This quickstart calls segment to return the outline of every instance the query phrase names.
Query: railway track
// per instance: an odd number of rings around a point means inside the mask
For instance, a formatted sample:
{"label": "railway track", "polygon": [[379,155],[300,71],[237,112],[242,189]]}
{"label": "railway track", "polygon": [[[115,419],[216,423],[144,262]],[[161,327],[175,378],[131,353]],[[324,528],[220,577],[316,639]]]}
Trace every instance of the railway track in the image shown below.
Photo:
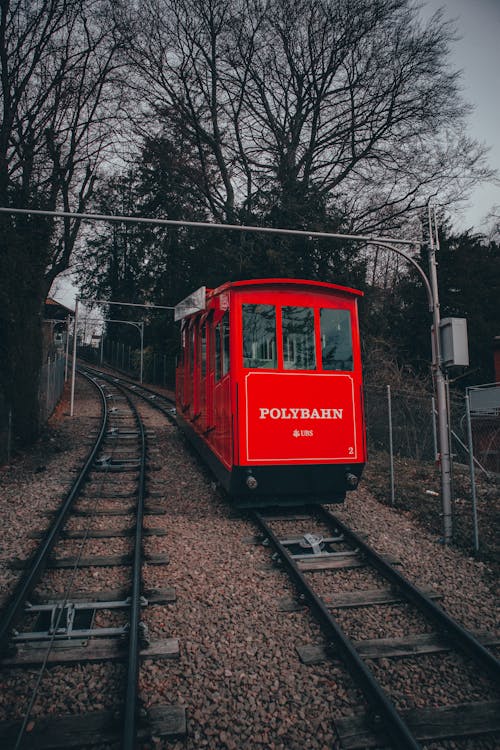
{"label": "railway track", "polygon": [[[500,665],[489,649],[499,641],[487,633],[471,634],[449,617],[435,602],[434,592],[415,587],[397,571],[394,561],[380,557],[368,544],[323,507],[313,506],[289,513],[282,510],[264,511],[250,514],[268,544],[272,546],[275,558],[288,573],[297,590],[298,602],[290,604],[292,609],[307,606],[322,628],[325,638],[324,643],[297,648],[299,657],[307,665],[333,658],[341,658],[365,697],[367,710],[349,717],[334,717],[340,748],[380,747],[418,748],[425,744],[452,738],[471,738],[475,735],[500,734],[500,701],[491,699],[500,682]],[[463,698],[459,704],[444,700],[445,705],[423,707],[420,697],[424,680],[420,678],[418,688],[407,684],[406,696],[418,693],[415,708],[401,706],[400,696],[392,697],[390,688],[391,676],[404,661],[448,658],[451,652],[461,662],[464,673],[475,673],[483,693],[482,700]],[[396,637],[380,635],[376,638],[363,636],[355,629],[355,636],[349,634],[349,612],[379,611],[382,622],[376,633],[383,633],[385,619],[390,619],[390,608],[402,605],[412,612],[407,614],[410,624],[414,617],[424,623],[423,632],[418,632],[419,625],[408,625],[408,635]],[[171,402],[160,394],[121,378],[106,375],[110,382],[119,383],[172,418]],[[350,590],[344,586],[336,587],[335,576],[345,570],[352,576],[360,569],[370,572],[374,580],[373,587]],[[440,672],[439,663],[419,670],[419,675],[428,671],[428,679],[433,681]]]}
{"label": "railway track", "polygon": [[[325,637],[324,644],[298,648],[301,661],[311,664],[332,657],[340,657],[365,697],[368,709],[364,714],[334,719],[341,747],[347,749],[388,746],[403,750],[420,748],[422,742],[469,737],[479,734],[500,733],[500,700],[468,701],[447,707],[398,710],[387,688],[390,678],[383,680],[377,678],[369,664],[433,654],[456,652],[465,655],[464,670],[477,670],[477,674],[488,678],[491,694],[498,693],[500,682],[500,663],[486,646],[499,645],[500,641],[487,634],[476,636],[466,630],[435,603],[432,592],[424,592],[408,581],[391,562],[379,555],[360,537],[322,506],[309,506],[291,513],[268,510],[251,514],[260,529],[265,543],[272,547],[275,559],[286,571],[297,589],[299,606],[307,605],[320,625]],[[388,607],[402,603],[407,603],[433,626],[424,632],[397,638],[359,639],[355,641],[348,635],[348,616],[340,625],[339,613],[381,605],[381,628]],[[368,568],[378,580],[378,587],[373,589],[335,591],[335,575],[339,570]],[[322,573],[330,577],[325,587],[317,579]],[[435,679],[437,667],[428,674],[428,680]]]}
{"label": "railway track", "polygon": [[106,372],[92,367],[88,365],[84,365],[79,369],[90,377],[97,377],[104,381],[112,384],[114,383],[128,392],[130,396],[135,396],[147,403],[153,408],[159,411],[171,421],[175,422],[175,401],[163,393],[138,382],[125,377],[123,375],[110,372]]}
{"label": "railway track", "polygon": [[[86,460],[31,559],[17,563],[23,570],[18,583],[0,619],[0,668],[9,672],[14,684],[18,674],[21,683],[32,682],[31,691],[18,690],[24,705],[22,718],[0,725],[0,745],[6,748],[25,748],[75,747],[117,741],[124,750],[131,750],[152,736],[178,736],[185,732],[184,710],[175,706],[158,706],[146,717],[142,709],[138,687],[139,664],[142,659],[163,659],[178,656],[178,642],[174,639],[150,640],[141,618],[144,607],[173,601],[172,589],[144,591],[142,568],[145,559],[150,566],[168,563],[164,555],[143,555],[143,536],[166,533],[154,528],[144,529],[144,514],[159,514],[163,511],[147,500],[147,475],[151,468],[150,436],[132,399],[118,383],[93,376],[91,381],[99,391],[102,407],[101,425]],[[53,667],[68,670],[66,681],[71,682],[72,670],[97,663],[109,665],[117,662],[126,664],[117,681],[116,674],[101,673],[115,692],[112,710],[92,711],[92,697],[86,713],[60,716],[42,715],[33,711],[42,691],[50,690],[50,671]],[[89,571],[99,577],[99,570],[121,570],[124,584],[120,590],[85,588]],[[54,574],[60,578],[54,583],[49,577]],[[109,522],[109,527],[102,528],[102,520]],[[91,674],[91,683],[95,688],[95,675]],[[109,555],[108,548],[120,551]],[[37,679],[27,680],[34,672]]]}

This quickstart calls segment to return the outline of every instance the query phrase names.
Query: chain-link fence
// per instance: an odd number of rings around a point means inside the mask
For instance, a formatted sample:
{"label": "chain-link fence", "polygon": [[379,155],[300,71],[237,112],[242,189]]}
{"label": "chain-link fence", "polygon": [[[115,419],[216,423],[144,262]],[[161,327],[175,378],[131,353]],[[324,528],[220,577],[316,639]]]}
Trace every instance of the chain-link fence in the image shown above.
{"label": "chain-link fence", "polygon": [[[365,406],[369,458],[365,473],[365,482],[378,498],[387,503],[416,513],[423,522],[437,532],[441,533],[441,492],[436,431],[436,413],[432,395],[386,387],[368,386],[365,391]],[[464,547],[478,549],[480,533],[482,547],[491,543],[494,547],[492,518],[498,510],[498,485],[494,476],[499,458],[500,436],[500,403],[495,414],[488,412],[474,413],[472,420],[473,446],[472,459],[469,450],[470,440],[467,428],[466,402],[461,395],[451,397],[449,403],[450,425],[450,450],[452,459],[453,535],[455,541],[461,540]],[[476,467],[475,479],[470,467]]]}
{"label": "chain-link fence", "polygon": [[47,362],[41,367],[39,393],[40,419],[42,423],[48,420],[59,401],[64,388],[65,366],[65,357],[63,353],[58,353],[53,357],[48,357]]}
{"label": "chain-link fence", "polygon": [[[66,359],[63,353],[59,352],[54,357],[49,357],[46,363],[41,368],[38,396],[40,421],[42,425],[49,419],[61,397],[64,388]],[[10,463],[13,434],[12,428],[14,416],[12,409],[2,393],[0,393],[0,465]]]}
{"label": "chain-link fence", "polygon": [[139,381],[142,367],[142,382],[169,388],[175,388],[175,356],[155,351],[149,346],[142,351],[122,342],[106,339],[102,347],[79,347],[78,354],[91,363],[107,365],[122,372]]}
{"label": "chain-link fence", "polygon": [[390,452],[391,439],[394,454],[419,460],[433,461],[435,456],[435,432],[428,428],[433,424],[432,411],[433,406],[431,397],[419,396],[412,392],[392,388],[388,386],[381,387],[368,387],[365,391],[365,407],[368,448],[373,450]]}

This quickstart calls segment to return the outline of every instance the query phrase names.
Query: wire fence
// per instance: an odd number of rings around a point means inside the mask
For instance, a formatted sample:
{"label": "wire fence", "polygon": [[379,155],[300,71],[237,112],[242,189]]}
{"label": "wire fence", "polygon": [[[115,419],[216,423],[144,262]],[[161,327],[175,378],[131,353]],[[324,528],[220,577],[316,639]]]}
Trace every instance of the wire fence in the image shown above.
{"label": "wire fence", "polygon": [[[412,511],[430,528],[441,532],[441,491],[436,429],[436,412],[432,396],[383,386],[368,386],[365,391],[365,408],[369,457],[365,475],[366,484],[380,500],[397,507]],[[471,420],[467,418],[466,400],[460,395],[452,397],[449,402],[450,426],[450,450],[452,458],[452,486],[453,538],[467,548],[472,547],[477,552],[480,547],[491,549],[491,554],[495,557],[494,518],[498,511],[500,467],[500,391],[497,383],[495,394],[481,390],[481,399],[497,399],[495,409],[473,411]]]}
{"label": "wire fence", "polygon": [[48,357],[47,361],[41,368],[39,392],[40,421],[43,423],[47,421],[52,414],[61,397],[64,388],[65,366],[66,361],[64,354],[59,352],[53,357]]}
{"label": "wire fence", "polygon": [[142,378],[143,382],[168,388],[173,388],[175,383],[175,356],[155,351],[150,347],[145,348],[141,355],[141,351],[122,342],[105,339],[102,347],[79,347],[78,353],[88,361],[98,364],[104,364],[120,371],[139,381],[141,372],[141,358],[142,360]]}
{"label": "wire fence", "polygon": [[376,386],[365,389],[365,412],[367,428],[367,440],[369,449],[390,452],[391,442],[393,454],[418,460],[434,461],[436,452],[435,433],[429,426],[433,424],[432,412],[433,406],[431,397],[421,397],[412,392],[394,389],[389,386]]}
{"label": "wire fence", "polygon": [[[41,367],[38,396],[40,424],[44,424],[51,416],[61,397],[64,387],[66,358],[62,352],[58,352],[55,356],[48,358],[46,363]],[[13,441],[13,425],[15,416],[11,407],[4,395],[0,391],[0,465],[10,464]]]}

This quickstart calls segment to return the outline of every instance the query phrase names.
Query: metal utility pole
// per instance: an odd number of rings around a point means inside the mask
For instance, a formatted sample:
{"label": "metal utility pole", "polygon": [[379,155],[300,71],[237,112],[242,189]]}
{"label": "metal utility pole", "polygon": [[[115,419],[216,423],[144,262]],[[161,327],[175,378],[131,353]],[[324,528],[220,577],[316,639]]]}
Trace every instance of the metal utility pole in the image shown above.
{"label": "metal utility pole", "polygon": [[68,314],[66,321],[66,331],[65,354],[65,373],[64,377],[65,383],[68,379],[69,361],[69,344],[70,322],[70,317]]}
{"label": "metal utility pole", "polygon": [[429,278],[431,286],[433,302],[432,357],[432,366],[435,379],[439,457],[441,472],[441,486],[443,517],[443,540],[446,545],[452,542],[452,504],[451,481],[451,459],[449,443],[449,423],[445,375],[442,364],[440,333],[440,311],[439,294],[437,278],[437,267],[436,252],[439,248],[439,242],[435,212],[429,205],[428,210],[429,234]]}
{"label": "metal utility pole", "polygon": [[74,397],[75,389],[76,367],[77,338],[78,307],[79,299],[78,300],[78,296],[75,301],[74,323],[73,340],[72,367],[71,389],[70,410],[70,416],[73,416],[74,412]]}

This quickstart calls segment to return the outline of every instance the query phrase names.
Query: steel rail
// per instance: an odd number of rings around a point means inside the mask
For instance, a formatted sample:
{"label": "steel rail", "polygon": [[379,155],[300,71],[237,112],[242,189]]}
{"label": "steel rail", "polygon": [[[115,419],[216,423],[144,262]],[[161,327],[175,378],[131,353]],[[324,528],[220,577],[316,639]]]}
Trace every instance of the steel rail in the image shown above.
{"label": "steel rail", "polygon": [[430,618],[443,633],[456,646],[482,665],[488,672],[491,678],[500,684],[500,661],[467,630],[455,620],[433,601],[424,594],[392,566],[388,563],[359,536],[335,516],[322,506],[317,506],[316,511],[317,517],[327,523],[330,527],[334,526],[343,533],[345,538],[360,550],[363,555],[379,573],[402,592],[404,597]]}
{"label": "steel rail", "polygon": [[328,639],[333,640],[338,652],[363,693],[373,713],[374,727],[382,726],[397,750],[420,750],[421,746],[416,740],[411,731],[398,713],[394,705],[365,663],[359,656],[352,643],[335,620],[323,601],[310,587],[307,581],[290,554],[267,524],[263,515],[257,511],[252,511],[252,516],[285,564],[289,573],[297,588],[306,598]]}
{"label": "steel rail", "polygon": [[141,607],[142,579],[142,542],[146,477],[146,458],[147,442],[143,422],[129,396],[125,393],[128,402],[134,414],[140,435],[140,442],[141,456],[138,489],[138,498],[136,516],[136,524],[134,542],[132,588],[130,607],[127,677],[123,729],[123,750],[135,750],[136,746],[138,695],[139,658],[139,638]]}
{"label": "steel rail", "polygon": [[158,401],[154,401],[141,393],[141,391],[154,395],[157,398],[170,403],[175,407],[175,402],[169,397],[155,390],[137,382],[123,377],[118,377],[109,373],[106,373],[92,367],[85,365],[85,369],[89,372],[94,373],[102,379],[112,383],[119,383],[121,387],[131,391],[135,395],[141,398],[147,403],[161,412],[170,420],[172,419],[171,409],[163,407]]}
{"label": "steel rail", "polygon": [[19,581],[0,620],[0,654],[7,649],[14,623],[29,596],[37,584],[42,574],[72,505],[81,490],[104,438],[108,416],[108,412],[106,400],[103,390],[90,376],[82,373],[98,390],[101,398],[102,406],[100,430],[96,440],[87,457],[83,467],[64,500],[53,523],[46,533],[35,554],[28,570]]}

